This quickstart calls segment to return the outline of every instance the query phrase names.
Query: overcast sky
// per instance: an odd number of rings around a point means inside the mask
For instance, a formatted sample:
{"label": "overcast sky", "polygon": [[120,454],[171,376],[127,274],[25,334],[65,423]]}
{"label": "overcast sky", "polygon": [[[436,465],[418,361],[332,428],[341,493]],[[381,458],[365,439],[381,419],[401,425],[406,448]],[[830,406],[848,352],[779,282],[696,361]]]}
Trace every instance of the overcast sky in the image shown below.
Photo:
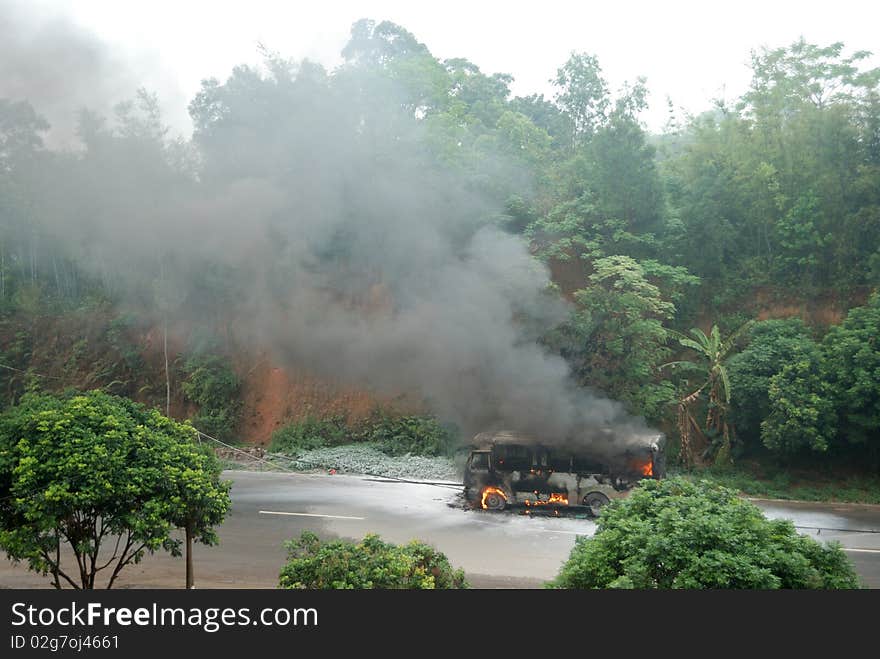
{"label": "overcast sky", "polygon": [[[260,42],[288,57],[313,59],[333,68],[352,24],[357,18],[387,19],[405,26],[439,58],[467,57],[487,73],[504,72],[515,76],[514,94],[552,93],[548,80],[573,50],[596,54],[613,87],[642,75],[647,77],[652,108],[643,118],[651,129],[659,130],[667,118],[666,97],[677,107],[696,113],[708,108],[714,97],[734,98],[744,90],[749,80],[748,61],[751,48],[785,46],[801,36],[820,45],[843,40],[848,50],[880,51],[880,2],[860,0],[804,1],[739,0],[735,2],[678,1],[650,2],[563,2],[558,0],[489,2],[450,0],[429,3],[410,0],[321,0],[317,2],[250,0],[243,2],[192,0],[31,0],[28,4],[45,20],[63,13],[110,44],[120,59],[137,71],[139,78],[162,95],[170,121],[180,128],[186,127],[185,105],[204,77],[224,78],[236,63],[260,61],[255,48]],[[877,55],[870,63],[880,65]]]}

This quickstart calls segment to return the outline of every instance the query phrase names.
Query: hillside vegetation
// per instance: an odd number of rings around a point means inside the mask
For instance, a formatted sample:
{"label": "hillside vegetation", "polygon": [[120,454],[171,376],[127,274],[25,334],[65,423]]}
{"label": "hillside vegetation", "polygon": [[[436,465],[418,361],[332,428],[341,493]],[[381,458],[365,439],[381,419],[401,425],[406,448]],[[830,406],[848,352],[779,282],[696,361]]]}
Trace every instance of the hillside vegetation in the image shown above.
{"label": "hillside vegetation", "polygon": [[[48,125],[25,99],[0,99],[0,394],[3,406],[16,403],[26,391],[97,387],[156,406],[224,441],[269,439],[247,434],[261,397],[244,392],[261,350],[289,374],[316,373],[320,395],[310,402],[286,399],[275,406],[276,441],[301,450],[340,443],[359,427],[390,454],[449,452],[448,423],[466,433],[491,416],[475,405],[494,401],[494,382],[513,382],[536,391],[543,384],[529,372],[506,372],[499,346],[531,346],[565,359],[578,385],[609,397],[671,436],[674,454],[684,467],[757,463],[775,470],[836,467],[853,474],[880,468],[880,72],[862,66],[867,54],[803,42],[753,52],[751,88],[740,98],[692,117],[672,117],[663,134],[649,134],[639,118],[647,103],[644,79],[611,90],[596,58],[577,52],[555,72],[555,97],[513,97],[510,75],[485,73],[465,58],[440,60],[402,26],[359,20],[334,71],[267,52],[263,67],[238,66],[226,80],[207,79],[188,107],[196,129],[191,139],[170,138],[153,95],[142,89],[111,118],[81,113],[78,150],[56,151],[43,144]],[[545,270],[551,276],[540,296],[526,293]],[[385,415],[370,428],[360,423],[377,408]]]}

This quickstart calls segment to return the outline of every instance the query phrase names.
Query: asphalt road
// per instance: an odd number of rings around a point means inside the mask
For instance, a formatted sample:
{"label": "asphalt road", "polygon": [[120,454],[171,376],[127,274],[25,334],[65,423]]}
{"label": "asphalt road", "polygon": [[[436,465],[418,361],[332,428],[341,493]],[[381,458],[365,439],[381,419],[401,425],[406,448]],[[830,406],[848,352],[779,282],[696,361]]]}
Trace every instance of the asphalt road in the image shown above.
{"label": "asphalt road", "polygon": [[[536,587],[555,576],[573,546],[577,535],[592,535],[596,526],[590,519],[534,517],[511,513],[495,514],[462,509],[459,497],[460,488],[397,482],[345,475],[295,474],[235,471],[224,474],[233,480],[232,509],[220,532],[220,546],[207,548],[196,544],[195,559],[197,588],[275,587],[286,553],[282,543],[309,528],[323,537],[361,538],[368,532],[378,533],[388,541],[400,543],[415,538],[431,543],[446,554],[454,566],[462,567],[475,587]],[[880,533],[865,532],[880,529],[880,506],[869,506],[756,501],[770,517],[792,518],[800,531],[821,540],[838,540],[847,550],[866,586],[880,589]],[[119,587],[180,587],[184,578],[184,561],[159,553],[123,571]],[[0,563],[0,587],[39,587],[48,585],[48,580],[4,561]]]}

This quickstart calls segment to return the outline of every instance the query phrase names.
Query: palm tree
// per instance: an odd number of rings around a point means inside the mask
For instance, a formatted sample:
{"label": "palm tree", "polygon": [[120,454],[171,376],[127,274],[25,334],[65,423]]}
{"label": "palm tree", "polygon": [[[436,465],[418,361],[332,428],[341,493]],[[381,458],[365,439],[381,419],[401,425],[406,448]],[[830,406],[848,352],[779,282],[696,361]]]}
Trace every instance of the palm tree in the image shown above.
{"label": "palm tree", "polygon": [[738,338],[752,324],[750,320],[723,341],[718,326],[714,324],[708,335],[698,328],[690,329],[691,337],[673,330],[667,330],[684,347],[694,350],[700,358],[698,362],[684,360],[663,364],[660,368],[667,367],[698,371],[706,376],[699,387],[679,399],[678,425],[682,443],[682,452],[687,467],[693,462],[691,438],[694,431],[705,440],[705,435],[691,413],[691,407],[704,391],[708,391],[708,408],[704,431],[722,437],[722,444],[716,455],[715,464],[727,464],[731,463],[730,448],[730,437],[733,429],[728,420],[731,397],[730,384],[726,367],[726,362]]}

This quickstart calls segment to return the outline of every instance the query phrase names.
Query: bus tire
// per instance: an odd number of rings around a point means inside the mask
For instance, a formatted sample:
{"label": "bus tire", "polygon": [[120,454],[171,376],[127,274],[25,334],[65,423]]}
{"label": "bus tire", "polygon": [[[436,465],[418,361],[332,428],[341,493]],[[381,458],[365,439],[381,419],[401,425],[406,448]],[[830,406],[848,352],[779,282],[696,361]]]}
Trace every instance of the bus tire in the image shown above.
{"label": "bus tire", "polygon": [[598,517],[601,512],[601,509],[610,502],[610,499],[604,494],[600,492],[591,492],[583,497],[583,504],[590,509],[590,512],[593,517]]}

